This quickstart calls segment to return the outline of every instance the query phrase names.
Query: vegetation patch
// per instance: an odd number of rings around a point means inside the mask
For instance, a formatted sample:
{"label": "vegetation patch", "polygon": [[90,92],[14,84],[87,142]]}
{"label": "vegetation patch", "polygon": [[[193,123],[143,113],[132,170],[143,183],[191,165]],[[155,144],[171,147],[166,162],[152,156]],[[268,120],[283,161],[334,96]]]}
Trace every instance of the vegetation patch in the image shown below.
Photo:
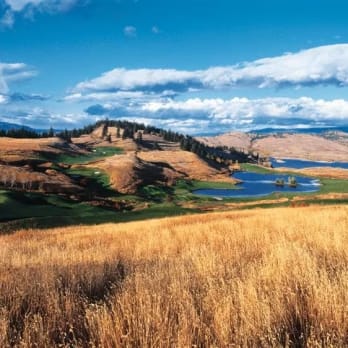
{"label": "vegetation patch", "polygon": [[81,154],[76,155],[70,154],[62,154],[58,155],[54,158],[55,162],[68,164],[72,165],[77,164],[85,164],[91,162],[97,161],[101,159],[115,155],[123,154],[123,150],[121,148],[111,147],[96,147],[92,149],[89,153],[81,155]]}
{"label": "vegetation patch", "polygon": [[[216,213],[113,225],[67,227],[40,233],[36,230],[0,236],[1,249],[0,266],[0,347],[7,347],[168,347],[245,347],[345,347],[348,340],[348,322],[341,319],[346,317],[347,272],[348,206],[336,206],[324,208],[314,207],[263,209]],[[166,211],[166,205],[156,205],[167,216],[172,210]],[[143,212],[132,212],[134,219],[143,218]]]}

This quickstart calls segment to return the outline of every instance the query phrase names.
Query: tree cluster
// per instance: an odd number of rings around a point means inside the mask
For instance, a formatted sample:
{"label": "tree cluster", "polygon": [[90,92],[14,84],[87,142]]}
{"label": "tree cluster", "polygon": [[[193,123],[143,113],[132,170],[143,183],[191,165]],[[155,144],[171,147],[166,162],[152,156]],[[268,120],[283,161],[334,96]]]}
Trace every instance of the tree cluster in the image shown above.
{"label": "tree cluster", "polygon": [[33,130],[28,129],[24,127],[23,128],[19,128],[6,130],[0,130],[0,137],[8,137],[22,139],[27,138],[31,139],[46,138],[53,137],[55,136],[55,132],[52,127],[47,131],[40,132]]}

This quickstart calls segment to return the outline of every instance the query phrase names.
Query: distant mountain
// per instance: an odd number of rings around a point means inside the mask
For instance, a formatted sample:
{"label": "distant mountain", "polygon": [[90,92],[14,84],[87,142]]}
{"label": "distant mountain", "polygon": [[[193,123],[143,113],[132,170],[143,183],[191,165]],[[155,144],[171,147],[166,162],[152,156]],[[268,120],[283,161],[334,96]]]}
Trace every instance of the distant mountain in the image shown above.
{"label": "distant mountain", "polygon": [[0,122],[0,130],[5,130],[3,131],[11,130],[24,129],[30,131],[38,131],[30,127],[17,124],[4,122]]}
{"label": "distant mountain", "polygon": [[[37,128],[33,128],[28,126],[5,122],[0,122],[0,130],[6,131],[11,130],[13,130],[24,129],[28,131],[40,133],[47,132],[48,130],[48,128],[41,129]],[[59,132],[62,130],[58,129],[54,129],[55,132]]]}

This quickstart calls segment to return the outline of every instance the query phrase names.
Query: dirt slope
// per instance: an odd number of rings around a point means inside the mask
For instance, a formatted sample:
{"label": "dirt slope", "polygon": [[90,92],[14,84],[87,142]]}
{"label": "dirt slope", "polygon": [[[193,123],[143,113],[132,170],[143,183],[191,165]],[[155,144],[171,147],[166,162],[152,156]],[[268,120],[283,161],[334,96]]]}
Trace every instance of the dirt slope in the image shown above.
{"label": "dirt slope", "polygon": [[82,191],[82,188],[74,184],[67,176],[50,169],[48,169],[43,173],[31,171],[31,169],[11,166],[0,165],[0,183],[4,188],[37,191],[48,193],[68,193],[70,194]]}

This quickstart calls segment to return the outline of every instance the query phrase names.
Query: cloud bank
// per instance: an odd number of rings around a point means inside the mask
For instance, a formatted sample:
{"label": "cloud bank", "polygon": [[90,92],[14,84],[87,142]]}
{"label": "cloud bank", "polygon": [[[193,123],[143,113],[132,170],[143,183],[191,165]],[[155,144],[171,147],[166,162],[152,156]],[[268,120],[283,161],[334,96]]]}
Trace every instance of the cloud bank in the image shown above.
{"label": "cloud bank", "polygon": [[348,101],[340,99],[334,100],[313,99],[306,97],[300,98],[265,98],[261,99],[233,98],[229,100],[192,98],[185,101],[168,100],[164,101],[150,101],[146,103],[127,105],[120,103],[95,104],[85,109],[86,113],[93,116],[122,118],[147,120],[148,123],[159,124],[177,129],[179,124],[180,129],[192,134],[207,131],[227,131],[233,129],[246,130],[270,127],[312,126],[329,126],[335,124],[346,124],[348,120]]}
{"label": "cloud bank", "polygon": [[304,86],[331,85],[340,87],[348,85],[348,44],[338,44],[313,48],[270,58],[265,58],[249,62],[245,62],[230,66],[212,67],[205,70],[196,70],[192,71],[171,69],[134,69],[116,68],[92,79],[78,83],[72,90],[72,94],[80,93],[82,97],[92,93],[112,93],[120,91],[131,91],[159,93],[167,92],[178,93],[203,90],[214,90],[230,88],[250,87],[263,88],[299,87]]}

